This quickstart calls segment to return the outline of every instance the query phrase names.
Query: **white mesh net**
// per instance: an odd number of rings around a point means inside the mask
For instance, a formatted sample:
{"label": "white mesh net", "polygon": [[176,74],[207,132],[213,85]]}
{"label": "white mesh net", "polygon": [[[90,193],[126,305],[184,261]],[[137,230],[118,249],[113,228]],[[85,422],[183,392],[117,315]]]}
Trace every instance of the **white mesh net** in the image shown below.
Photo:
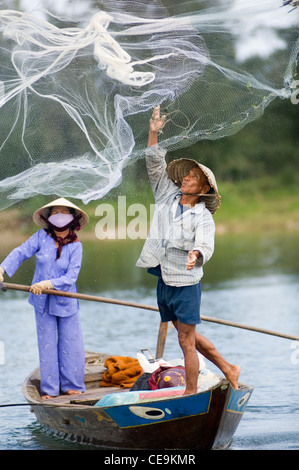
{"label": "white mesh net", "polygon": [[58,2],[43,0],[27,2],[23,0],[19,10],[7,10],[3,0],[0,15],[0,36],[1,58],[0,82],[1,154],[0,209],[36,194],[55,194],[59,196],[79,198],[85,203],[100,198],[121,182],[123,168],[144,156],[148,133],[148,123],[153,107],[159,104],[168,121],[158,142],[171,151],[188,146],[202,139],[217,139],[234,133],[259,116],[274,97],[289,98],[294,90],[298,51],[298,2],[284,2],[280,0],[197,0],[174,2],[170,0],[118,0],[86,1],[66,0]]}

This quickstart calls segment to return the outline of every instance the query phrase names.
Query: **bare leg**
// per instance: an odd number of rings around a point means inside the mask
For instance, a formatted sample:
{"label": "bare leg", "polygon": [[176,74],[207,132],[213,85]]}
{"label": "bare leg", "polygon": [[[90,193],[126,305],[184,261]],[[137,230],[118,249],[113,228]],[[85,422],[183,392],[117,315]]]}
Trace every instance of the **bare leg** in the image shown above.
{"label": "bare leg", "polygon": [[185,364],[186,382],[186,388],[184,394],[185,395],[196,393],[197,389],[197,382],[199,370],[199,361],[195,345],[195,325],[189,325],[183,324],[178,321],[173,321],[174,325],[178,332],[178,337],[179,343],[184,355]]}
{"label": "bare leg", "polygon": [[240,365],[233,365],[227,362],[216,349],[212,342],[196,331],[195,336],[196,349],[199,352],[210,361],[216,365],[223,373],[234,389],[238,389],[238,380],[240,373]]}
{"label": "bare leg", "polygon": [[240,373],[240,365],[233,365],[226,361],[217,350],[211,341],[196,331],[196,325],[186,325],[176,320],[173,323],[178,332],[179,343],[184,354],[186,377],[186,389],[185,394],[196,393],[197,387],[197,381],[199,369],[199,362],[196,350],[202,354],[206,358],[217,366],[223,373],[234,389],[238,389],[238,380]]}

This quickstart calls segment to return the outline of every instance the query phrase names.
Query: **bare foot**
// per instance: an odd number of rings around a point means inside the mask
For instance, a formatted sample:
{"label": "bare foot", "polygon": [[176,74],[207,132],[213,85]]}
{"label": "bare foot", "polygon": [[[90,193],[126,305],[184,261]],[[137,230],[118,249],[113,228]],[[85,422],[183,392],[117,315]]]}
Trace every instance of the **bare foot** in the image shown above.
{"label": "bare foot", "polygon": [[189,392],[185,390],[182,396],[186,396],[191,395],[197,393],[197,389],[195,392]]}
{"label": "bare foot", "polygon": [[239,365],[232,365],[229,369],[227,373],[225,375],[226,379],[230,382],[231,386],[236,390],[238,389],[238,377],[239,379],[241,369]]}
{"label": "bare foot", "polygon": [[65,392],[64,393],[64,394],[69,395],[77,394],[81,394],[83,392],[76,390],[69,390]]}
{"label": "bare foot", "polygon": [[54,398],[56,397],[54,396],[47,395],[43,395],[41,396],[42,400],[44,400]]}

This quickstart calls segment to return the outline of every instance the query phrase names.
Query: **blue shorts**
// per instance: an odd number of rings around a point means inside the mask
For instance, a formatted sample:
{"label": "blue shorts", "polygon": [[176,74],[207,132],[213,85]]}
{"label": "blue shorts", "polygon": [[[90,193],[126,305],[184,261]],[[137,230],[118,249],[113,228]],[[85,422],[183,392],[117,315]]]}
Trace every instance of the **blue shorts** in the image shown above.
{"label": "blue shorts", "polygon": [[160,276],[157,286],[157,300],[162,322],[165,322],[177,320],[184,324],[188,324],[193,325],[201,322],[200,315],[201,291],[201,286],[200,282],[194,285],[188,286],[178,287],[166,285]]}

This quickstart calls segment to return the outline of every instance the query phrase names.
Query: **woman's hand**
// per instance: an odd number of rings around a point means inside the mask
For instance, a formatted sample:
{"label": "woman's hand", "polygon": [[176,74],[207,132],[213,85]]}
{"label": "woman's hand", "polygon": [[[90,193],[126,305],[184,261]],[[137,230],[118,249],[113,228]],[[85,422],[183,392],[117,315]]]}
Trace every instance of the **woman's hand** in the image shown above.
{"label": "woman's hand", "polygon": [[52,289],[53,287],[52,282],[49,280],[43,280],[45,281],[41,281],[32,285],[29,290],[35,295],[39,295],[42,294],[43,291],[47,289]]}
{"label": "woman's hand", "polygon": [[5,272],[3,268],[0,266],[0,282],[3,282],[4,281],[4,277],[3,276]]}

